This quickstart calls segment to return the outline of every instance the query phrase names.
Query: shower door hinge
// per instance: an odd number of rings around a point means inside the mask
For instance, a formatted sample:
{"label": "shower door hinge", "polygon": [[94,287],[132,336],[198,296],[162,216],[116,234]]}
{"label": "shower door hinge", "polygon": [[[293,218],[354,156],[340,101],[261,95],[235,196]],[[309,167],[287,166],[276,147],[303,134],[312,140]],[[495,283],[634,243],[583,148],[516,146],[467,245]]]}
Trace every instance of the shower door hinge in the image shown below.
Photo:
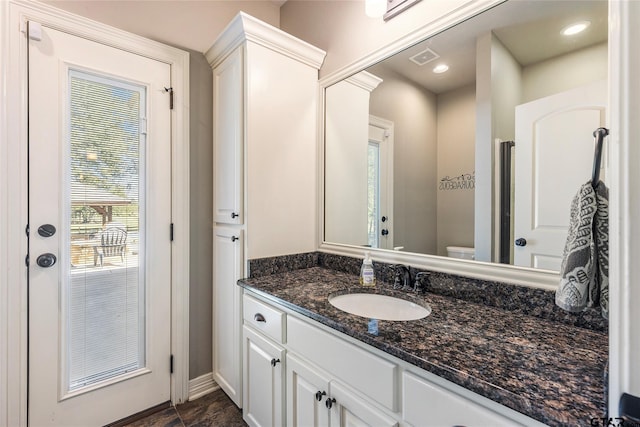
{"label": "shower door hinge", "polygon": [[173,374],[174,372],[174,357],[172,354],[170,357],[170,373]]}
{"label": "shower door hinge", "polygon": [[170,225],[170,241],[173,241],[174,239],[174,225],[172,222]]}
{"label": "shower door hinge", "polygon": [[170,110],[173,110],[174,102],[174,91],[172,87],[166,88],[165,86],[165,92],[168,92],[169,94],[169,106]]}

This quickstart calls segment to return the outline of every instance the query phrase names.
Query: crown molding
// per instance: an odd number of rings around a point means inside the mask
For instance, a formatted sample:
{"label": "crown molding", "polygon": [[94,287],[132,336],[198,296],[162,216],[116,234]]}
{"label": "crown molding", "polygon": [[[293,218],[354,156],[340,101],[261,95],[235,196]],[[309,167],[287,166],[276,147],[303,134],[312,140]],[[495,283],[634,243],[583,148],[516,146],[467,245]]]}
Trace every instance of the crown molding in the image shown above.
{"label": "crown molding", "polygon": [[279,29],[263,22],[243,12],[239,12],[218,37],[211,47],[205,52],[205,56],[210,65],[215,68],[227,55],[245,41],[249,41],[275,51],[314,68],[319,69],[325,58],[326,52]]}
{"label": "crown molding", "polygon": [[384,80],[366,71],[362,71],[344,80],[352,84],[370,92],[374,90]]}

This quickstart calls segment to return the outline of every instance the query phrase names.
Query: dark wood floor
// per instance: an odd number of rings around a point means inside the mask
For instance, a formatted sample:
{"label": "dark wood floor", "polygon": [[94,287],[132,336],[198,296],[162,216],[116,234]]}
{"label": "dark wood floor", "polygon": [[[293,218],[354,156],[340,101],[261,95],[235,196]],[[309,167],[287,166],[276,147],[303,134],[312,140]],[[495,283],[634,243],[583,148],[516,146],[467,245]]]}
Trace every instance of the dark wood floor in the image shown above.
{"label": "dark wood floor", "polygon": [[127,425],[134,427],[183,427],[194,426],[203,427],[216,426],[243,427],[247,425],[242,418],[242,413],[228,397],[223,391],[219,389],[196,400],[163,410],[152,415]]}

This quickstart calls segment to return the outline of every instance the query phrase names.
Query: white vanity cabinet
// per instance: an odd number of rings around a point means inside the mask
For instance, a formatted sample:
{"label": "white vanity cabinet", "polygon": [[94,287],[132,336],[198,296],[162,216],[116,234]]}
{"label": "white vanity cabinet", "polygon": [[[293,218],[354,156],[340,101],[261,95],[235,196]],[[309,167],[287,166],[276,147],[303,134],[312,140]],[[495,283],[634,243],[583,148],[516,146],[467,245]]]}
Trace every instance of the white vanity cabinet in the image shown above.
{"label": "white vanity cabinet", "polygon": [[316,247],[315,225],[317,197],[316,133],[317,129],[318,71],[326,53],[244,13],[240,13],[231,22],[205,54],[213,70],[213,188],[214,235],[213,262],[213,378],[238,406],[242,406],[242,330],[241,290],[236,286],[237,280],[248,275],[246,264],[249,259],[315,251]]}
{"label": "white vanity cabinet", "polygon": [[[260,416],[258,410],[245,400],[245,419],[250,425],[285,424],[292,427],[347,426],[470,426],[544,426],[539,422],[455,384],[321,325],[284,307],[264,302],[249,291],[245,291],[244,298],[245,348],[245,389],[253,388],[251,382],[259,378],[261,385],[249,392],[256,399],[262,398]],[[274,358],[284,361],[284,371],[276,369],[271,365]],[[285,411],[286,417],[280,419],[277,409]],[[256,321],[256,313],[262,314],[263,322]],[[282,402],[282,393],[284,388],[287,398]],[[254,418],[264,420],[254,424]]]}

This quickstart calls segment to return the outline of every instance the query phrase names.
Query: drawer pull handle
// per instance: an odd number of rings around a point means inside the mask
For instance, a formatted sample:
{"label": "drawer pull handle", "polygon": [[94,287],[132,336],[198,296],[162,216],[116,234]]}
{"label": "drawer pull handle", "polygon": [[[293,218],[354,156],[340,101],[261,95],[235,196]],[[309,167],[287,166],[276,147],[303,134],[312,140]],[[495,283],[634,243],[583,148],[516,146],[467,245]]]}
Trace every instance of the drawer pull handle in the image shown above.
{"label": "drawer pull handle", "polygon": [[336,399],[334,398],[328,398],[326,401],[326,405],[327,409],[331,409],[334,403],[336,403]]}
{"label": "drawer pull handle", "polygon": [[326,393],[325,391],[317,391],[315,395],[315,397],[318,402],[322,401],[323,397],[324,395],[325,397]]}
{"label": "drawer pull handle", "polygon": [[280,359],[273,358],[271,361],[271,366],[274,367],[279,363],[280,363]]}
{"label": "drawer pull handle", "polygon": [[257,322],[262,322],[266,323],[266,320],[264,316],[260,313],[256,313],[254,316],[254,320]]}

